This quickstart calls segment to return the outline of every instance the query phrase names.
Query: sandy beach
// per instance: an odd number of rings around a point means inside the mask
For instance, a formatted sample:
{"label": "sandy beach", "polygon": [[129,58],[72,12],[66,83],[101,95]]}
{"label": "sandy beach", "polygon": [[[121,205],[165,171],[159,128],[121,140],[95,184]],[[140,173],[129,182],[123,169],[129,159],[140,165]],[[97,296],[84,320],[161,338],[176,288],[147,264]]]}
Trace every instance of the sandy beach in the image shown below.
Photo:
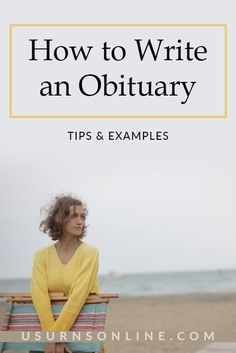
{"label": "sandy beach", "polygon": [[[107,353],[126,353],[130,352],[141,353],[162,353],[175,352],[188,353],[195,352],[201,348],[208,345],[214,341],[235,341],[236,335],[236,294],[201,294],[195,295],[168,296],[144,297],[133,298],[129,297],[122,297],[118,299],[111,300],[108,308],[108,312],[106,324],[106,330],[109,341],[106,342]],[[120,332],[120,341],[112,337],[112,333]],[[4,310],[4,304],[0,303],[1,317]]]}

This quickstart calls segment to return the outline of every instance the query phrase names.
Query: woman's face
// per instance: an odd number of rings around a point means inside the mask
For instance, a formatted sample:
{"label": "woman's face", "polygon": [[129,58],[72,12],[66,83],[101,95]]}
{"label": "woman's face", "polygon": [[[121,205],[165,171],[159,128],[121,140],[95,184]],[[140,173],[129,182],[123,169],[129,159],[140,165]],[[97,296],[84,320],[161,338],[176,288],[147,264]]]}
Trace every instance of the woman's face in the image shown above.
{"label": "woman's face", "polygon": [[84,229],[85,223],[85,212],[83,206],[77,205],[73,205],[71,206],[70,207],[70,211],[69,220],[66,221],[62,227],[63,233],[63,235],[70,234],[68,235],[80,236],[82,233]]}

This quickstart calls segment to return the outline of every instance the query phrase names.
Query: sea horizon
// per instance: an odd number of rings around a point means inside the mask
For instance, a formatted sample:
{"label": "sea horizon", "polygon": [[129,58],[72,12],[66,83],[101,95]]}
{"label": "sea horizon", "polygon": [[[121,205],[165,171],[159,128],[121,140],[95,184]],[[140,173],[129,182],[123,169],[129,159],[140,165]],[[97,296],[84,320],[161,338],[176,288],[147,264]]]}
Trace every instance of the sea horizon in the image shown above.
{"label": "sea horizon", "polygon": [[[123,273],[115,271],[110,271],[108,274],[99,274],[100,292],[118,293],[125,296],[142,296],[165,295],[169,295],[195,293],[231,293],[236,292],[236,269],[216,269],[214,270],[203,270],[154,272],[130,273]],[[19,291],[28,292],[30,289],[30,278],[2,278],[0,281],[0,291],[11,291],[15,292]]]}

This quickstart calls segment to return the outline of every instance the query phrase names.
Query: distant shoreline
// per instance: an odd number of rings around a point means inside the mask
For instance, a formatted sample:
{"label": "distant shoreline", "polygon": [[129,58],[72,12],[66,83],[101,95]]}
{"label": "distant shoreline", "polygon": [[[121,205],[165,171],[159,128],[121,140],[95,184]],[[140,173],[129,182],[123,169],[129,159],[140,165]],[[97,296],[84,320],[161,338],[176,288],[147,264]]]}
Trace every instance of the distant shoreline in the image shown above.
{"label": "distant shoreline", "polygon": [[[219,268],[215,269],[202,269],[196,270],[198,269],[187,270],[183,270],[169,271],[171,270],[165,271],[154,271],[134,272],[121,272],[116,270],[107,272],[108,273],[101,273],[100,272],[99,277],[120,277],[129,276],[133,276],[160,275],[167,275],[178,274],[176,275],[187,274],[213,273],[232,272],[236,272],[236,268]],[[30,277],[14,277],[10,278],[0,278],[0,281],[24,280],[30,280]]]}
{"label": "distant shoreline", "polygon": [[[130,274],[124,274],[112,272],[108,275],[99,275],[100,288],[100,292],[118,292],[123,296],[133,296],[138,297],[143,296],[178,295],[193,294],[197,293],[201,294],[228,293],[236,293],[236,270],[217,270],[213,271],[184,272],[162,273]],[[28,292],[30,287],[30,278],[23,279],[19,278],[17,279],[5,279],[0,280],[0,291],[11,291]]]}

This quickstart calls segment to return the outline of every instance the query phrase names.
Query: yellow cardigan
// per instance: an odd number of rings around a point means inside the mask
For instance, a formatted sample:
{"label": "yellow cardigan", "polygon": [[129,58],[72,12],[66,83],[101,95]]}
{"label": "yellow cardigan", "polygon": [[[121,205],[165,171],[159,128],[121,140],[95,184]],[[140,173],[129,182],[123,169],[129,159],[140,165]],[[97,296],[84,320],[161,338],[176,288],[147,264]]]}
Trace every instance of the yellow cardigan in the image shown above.
{"label": "yellow cardigan", "polygon": [[[69,331],[90,293],[99,293],[99,288],[97,275],[98,271],[98,251],[95,247],[83,242],[78,248],[67,264],[62,263],[58,255],[55,244],[39,250],[35,253],[32,273],[31,290],[32,300],[40,320],[42,331]],[[52,312],[48,292],[62,292],[69,296],[69,298],[55,322]]]}

